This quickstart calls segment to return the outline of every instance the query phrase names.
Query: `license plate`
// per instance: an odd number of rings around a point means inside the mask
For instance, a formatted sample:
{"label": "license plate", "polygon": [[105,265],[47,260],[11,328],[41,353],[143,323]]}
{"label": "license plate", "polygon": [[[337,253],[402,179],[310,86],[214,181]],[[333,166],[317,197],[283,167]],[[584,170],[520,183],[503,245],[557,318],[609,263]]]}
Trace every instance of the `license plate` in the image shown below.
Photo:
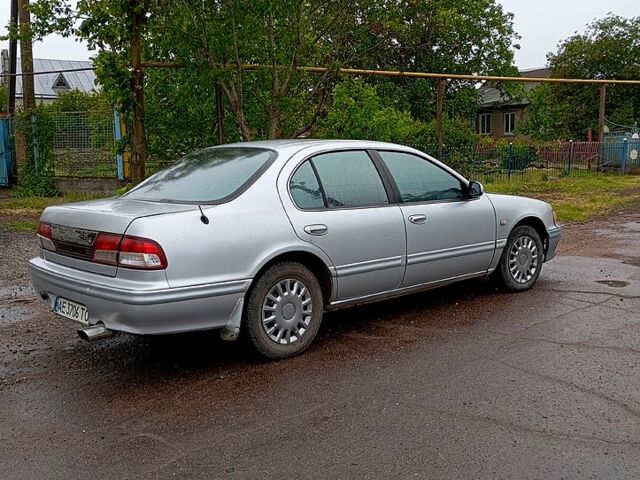
{"label": "license plate", "polygon": [[87,308],[83,305],[71,301],[64,298],[58,297],[55,302],[53,312],[65,317],[84,324],[88,324],[89,318],[89,314]]}

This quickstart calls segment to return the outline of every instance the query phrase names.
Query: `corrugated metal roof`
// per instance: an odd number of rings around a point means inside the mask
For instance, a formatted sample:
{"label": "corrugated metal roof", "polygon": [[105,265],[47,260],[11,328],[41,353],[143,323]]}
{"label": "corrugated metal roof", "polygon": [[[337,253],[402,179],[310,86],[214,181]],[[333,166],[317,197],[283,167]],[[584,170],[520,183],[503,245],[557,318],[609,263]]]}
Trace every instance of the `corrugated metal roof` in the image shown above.
{"label": "corrugated metal roof", "polygon": [[[63,70],[93,67],[92,61],[83,61],[52,59],[41,59],[33,58],[34,72]],[[99,90],[99,86],[95,82],[95,73],[91,69],[86,71],[70,72],[62,73],[71,89],[86,92],[93,90]],[[56,91],[52,88],[60,73],[54,73],[52,74],[34,75],[34,86],[36,98],[44,99],[57,97]],[[16,95],[22,98],[22,77],[18,75],[16,83]],[[16,65],[17,73],[21,73],[21,63],[19,58]]]}
{"label": "corrugated metal roof", "polygon": [[[513,101],[507,97],[503,96],[497,88],[485,84],[480,87],[478,91],[480,95],[480,108],[486,108],[496,106],[505,106],[528,105],[530,101],[526,98],[517,101]],[[538,68],[523,70],[520,71],[521,76],[535,78],[545,78],[549,77],[550,69],[546,67],[542,68]],[[524,83],[525,94],[529,92],[529,91],[540,83],[531,83]]]}

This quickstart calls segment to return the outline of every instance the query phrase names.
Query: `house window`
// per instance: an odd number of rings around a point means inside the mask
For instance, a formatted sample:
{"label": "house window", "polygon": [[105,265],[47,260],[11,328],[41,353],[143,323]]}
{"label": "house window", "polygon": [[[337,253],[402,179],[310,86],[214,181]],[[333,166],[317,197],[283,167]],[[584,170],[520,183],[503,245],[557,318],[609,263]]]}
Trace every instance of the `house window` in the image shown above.
{"label": "house window", "polygon": [[516,119],[515,112],[509,112],[504,114],[504,134],[509,135],[513,135],[515,131],[515,121]]}
{"label": "house window", "polygon": [[487,135],[491,133],[491,114],[489,113],[483,113],[479,115],[479,133],[485,135]]}

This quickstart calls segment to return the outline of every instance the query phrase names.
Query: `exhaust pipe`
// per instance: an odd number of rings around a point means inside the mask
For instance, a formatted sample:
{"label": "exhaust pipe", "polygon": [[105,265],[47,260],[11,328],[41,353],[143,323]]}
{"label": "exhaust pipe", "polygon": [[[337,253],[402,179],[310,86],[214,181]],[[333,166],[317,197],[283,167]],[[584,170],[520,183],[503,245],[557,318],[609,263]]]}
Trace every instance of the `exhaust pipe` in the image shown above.
{"label": "exhaust pipe", "polygon": [[91,342],[108,338],[114,335],[114,332],[105,328],[103,325],[96,325],[76,330],[80,338],[86,341]]}

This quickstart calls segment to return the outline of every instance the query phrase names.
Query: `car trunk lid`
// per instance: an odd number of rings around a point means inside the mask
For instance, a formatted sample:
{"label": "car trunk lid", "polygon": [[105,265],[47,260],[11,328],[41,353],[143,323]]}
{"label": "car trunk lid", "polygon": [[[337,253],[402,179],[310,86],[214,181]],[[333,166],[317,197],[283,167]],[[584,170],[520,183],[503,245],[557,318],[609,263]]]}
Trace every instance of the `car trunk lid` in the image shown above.
{"label": "car trunk lid", "polygon": [[131,200],[124,198],[110,198],[49,207],[43,213],[41,220],[51,225],[52,241],[55,247],[55,252],[43,250],[45,259],[74,268],[109,276],[116,276],[117,267],[92,262],[93,250],[93,245],[97,236],[100,232],[124,235],[131,222],[137,218],[166,214],[199,209],[196,205],[177,204]]}

